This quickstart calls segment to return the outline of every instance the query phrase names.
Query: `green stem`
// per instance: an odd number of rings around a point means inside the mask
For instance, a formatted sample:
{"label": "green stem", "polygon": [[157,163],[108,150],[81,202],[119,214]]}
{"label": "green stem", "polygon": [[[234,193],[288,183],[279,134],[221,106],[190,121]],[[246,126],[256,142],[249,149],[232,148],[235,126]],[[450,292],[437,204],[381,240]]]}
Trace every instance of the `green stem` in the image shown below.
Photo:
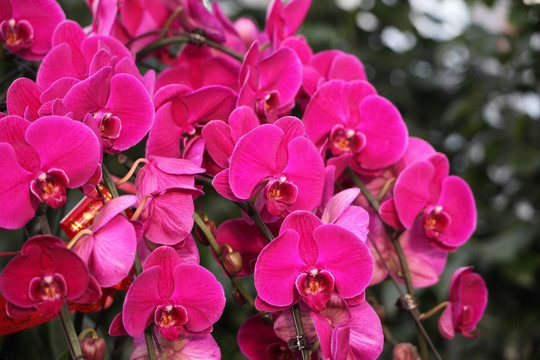
{"label": "green stem", "polygon": [[42,234],[46,235],[50,235],[52,234],[46,211],[43,204],[39,204],[39,205],[36,212],[39,219],[40,226],[41,228]]}
{"label": "green stem", "polygon": [[[304,338],[304,331],[301,319],[301,314],[300,309],[298,304],[296,304],[292,306],[291,311],[292,312],[295,329],[298,337],[302,339]],[[309,360],[310,358],[310,353],[308,348],[301,348],[302,359],[305,360]]]}
{"label": "green stem", "polygon": [[199,34],[189,33],[168,29],[164,29],[162,30],[155,30],[141,35],[131,41],[147,36],[158,34],[168,34],[166,33],[176,34],[176,36],[158,39],[159,40],[148,45],[139,51],[136,55],[137,62],[139,61],[151,53],[163,47],[175,44],[196,43],[202,46],[206,46],[214,48],[232,57],[241,62],[243,61],[243,55],[230,48],[207,38]]}
{"label": "green stem", "polygon": [[70,354],[72,359],[84,359],[81,348],[79,340],[73,324],[67,303],[65,303],[62,308],[58,313],[58,317],[61,323],[63,331],[67,341]]}

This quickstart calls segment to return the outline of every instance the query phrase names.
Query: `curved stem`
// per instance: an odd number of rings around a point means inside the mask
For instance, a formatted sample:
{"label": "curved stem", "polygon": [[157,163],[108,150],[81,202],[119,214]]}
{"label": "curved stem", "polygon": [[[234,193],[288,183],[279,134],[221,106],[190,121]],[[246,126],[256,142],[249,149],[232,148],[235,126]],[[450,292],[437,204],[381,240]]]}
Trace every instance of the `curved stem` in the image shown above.
{"label": "curved stem", "polygon": [[153,197],[152,196],[151,194],[146,194],[141,201],[139,205],[136,210],[132,216],[130,220],[137,220],[144,209],[149,198]]}
{"label": "curved stem", "polygon": [[427,319],[442,309],[446,307],[449,303],[449,301],[444,301],[425,313],[420,314],[419,319],[419,320],[423,320]]}
{"label": "curved stem", "polygon": [[114,183],[116,187],[117,186],[121,185],[128,181],[134,173],[136,171],[137,167],[141,162],[148,163],[148,160],[144,158],[139,158],[141,159],[137,159],[131,167],[127,174],[121,179],[118,180]]}
{"label": "curved stem", "polygon": [[92,235],[92,231],[88,229],[83,229],[76,234],[66,246],[69,249],[71,249],[82,236],[87,235]]}

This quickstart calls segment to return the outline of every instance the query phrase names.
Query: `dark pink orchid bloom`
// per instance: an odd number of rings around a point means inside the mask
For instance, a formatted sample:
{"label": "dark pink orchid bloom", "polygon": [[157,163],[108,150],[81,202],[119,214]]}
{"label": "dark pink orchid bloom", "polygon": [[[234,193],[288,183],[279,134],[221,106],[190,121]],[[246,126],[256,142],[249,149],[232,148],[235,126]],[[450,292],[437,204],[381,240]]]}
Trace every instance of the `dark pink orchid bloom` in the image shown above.
{"label": "dark pink orchid bloom", "polygon": [[364,242],[366,242],[368,232],[369,218],[368,212],[363,208],[359,206],[351,205],[360,193],[360,189],[356,188],[351,188],[342,191],[332,197],[325,206],[321,216],[321,220],[323,224],[336,224],[354,233],[360,239]]}
{"label": "dark pink orchid bloom", "polygon": [[331,159],[328,163],[333,165],[337,161],[336,168],[343,168],[343,162],[359,172],[379,170],[391,165],[399,160],[405,151],[407,144],[407,128],[398,110],[387,100],[377,95],[374,88],[365,81],[355,81],[347,82],[340,80],[331,80],[320,87],[314,95],[307,107],[303,118],[306,128],[306,133],[316,146],[329,149],[336,158]]}
{"label": "dark pink orchid bloom", "polygon": [[477,337],[480,333],[474,334],[470,333],[475,330],[478,322],[482,317],[487,304],[488,293],[485,282],[480,275],[472,272],[473,266],[458,268],[452,276],[450,283],[449,298],[449,303],[439,319],[438,328],[442,336],[448,340],[452,339],[456,333],[460,333],[464,336],[472,338]]}
{"label": "dark pink orchid bloom", "polygon": [[222,286],[209,271],[198,265],[182,264],[175,250],[165,245],[155,250],[144,263],[144,270],[134,281],[127,293],[122,314],[123,324],[126,331],[132,337],[141,337],[148,323],[155,323],[164,338],[171,341],[178,339],[179,334],[192,335],[207,334],[212,330],[212,326],[220,317],[224,308],[225,300]]}
{"label": "dark pink orchid bloom", "polygon": [[280,230],[280,235],[262,250],[255,266],[255,285],[259,297],[263,302],[275,307],[288,307],[302,300],[316,312],[324,310],[331,295],[337,293],[346,300],[356,301],[363,293],[370,281],[373,273],[373,260],[366,245],[355,235],[342,227],[331,224],[323,225],[320,219],[306,211],[296,211],[285,218]]}
{"label": "dark pink orchid bloom", "polygon": [[[105,66],[84,80],[74,85],[67,93],[62,102],[66,110],[73,113],[75,119],[95,122],[94,126],[98,128],[103,144],[103,150],[108,153],[115,153],[126,150],[135,145],[147,134],[154,120],[154,110],[151,98],[141,82],[135,77],[129,74],[121,73],[114,75],[112,67]],[[85,116],[90,113],[91,119]]]}
{"label": "dark pink orchid bloom", "polygon": [[300,60],[294,51],[288,48],[280,48],[268,56],[260,60],[259,46],[257,42],[254,42],[245,57],[240,72],[239,80],[240,90],[238,96],[237,106],[246,105],[253,108],[260,118],[272,123],[281,115],[285,114],[293,108],[296,95],[301,86],[302,76],[302,72]]}
{"label": "dark pink orchid bloom", "polygon": [[427,160],[419,161],[406,168],[397,179],[394,189],[394,198],[395,208],[401,222],[405,228],[412,229],[418,221],[424,232],[415,232],[419,236],[424,236],[437,248],[447,251],[453,251],[466,242],[474,231],[476,223],[476,209],[473,194],[467,183],[457,176],[448,176],[449,163],[446,157],[442,154],[435,154]]}
{"label": "dark pink orchid bloom", "polygon": [[7,313],[13,317],[23,317],[37,310],[41,312],[44,317],[53,316],[59,311],[66,300],[83,303],[90,303],[98,300],[101,295],[101,290],[95,279],[90,275],[84,262],[74,253],[67,249],[59,238],[47,235],[40,235],[31,238],[25,242],[21,250],[21,254],[8,263],[0,275],[0,291],[7,301]]}
{"label": "dark pink orchid bloom", "polygon": [[125,209],[135,205],[136,197],[132,195],[125,195],[113,199],[105,205],[103,209],[99,212],[91,226],[87,228],[93,234],[81,236],[72,248],[86,263],[90,271],[101,287],[111,287],[128,275],[135,259],[135,253],[138,240],[142,235],[140,223],[133,223],[122,214]]}
{"label": "dark pink orchid bloom", "polygon": [[10,51],[17,55],[29,60],[42,60],[52,46],[52,38],[53,32],[56,26],[65,19],[65,15],[59,4],[53,0],[0,0],[0,39]]}
{"label": "dark pink orchid bloom", "polygon": [[76,188],[85,184],[95,172],[100,160],[99,143],[93,132],[86,126],[67,117],[53,116],[40,118],[31,123],[17,116],[7,116],[0,120],[0,198],[3,205],[0,212],[0,227],[12,229],[21,227],[32,218],[39,203],[43,202],[54,208],[59,208],[67,201],[66,188]]}
{"label": "dark pink orchid bloom", "polygon": [[139,205],[147,195],[151,196],[147,200],[141,216],[145,236],[154,243],[159,244],[172,245],[182,242],[191,232],[193,225],[192,215],[194,210],[193,197],[203,193],[194,186],[194,175],[205,171],[188,159],[175,159],[154,156],[148,162],[139,172],[136,179],[137,197]]}
{"label": "dark pink orchid bloom", "polygon": [[280,119],[274,124],[261,125],[242,137],[236,145],[231,158],[229,176],[230,188],[236,198],[246,200],[251,198],[262,188],[262,193],[259,198],[269,213],[276,216],[281,216],[296,210],[311,210],[320,205],[324,183],[324,167],[323,160],[313,144],[304,135],[303,124],[295,117],[285,117]]}

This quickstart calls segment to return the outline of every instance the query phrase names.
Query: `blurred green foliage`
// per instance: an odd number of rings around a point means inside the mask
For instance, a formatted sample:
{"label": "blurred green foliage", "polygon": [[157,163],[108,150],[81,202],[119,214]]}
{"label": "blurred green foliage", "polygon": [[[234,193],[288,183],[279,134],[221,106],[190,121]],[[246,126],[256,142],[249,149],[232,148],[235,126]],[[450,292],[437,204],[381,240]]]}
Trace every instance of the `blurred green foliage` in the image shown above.
{"label": "blurred green foliage", "polygon": [[[485,278],[489,291],[488,307],[479,327],[481,335],[474,340],[458,336],[452,341],[441,340],[436,328],[437,315],[424,323],[444,359],[500,359],[511,360],[540,358],[540,283],[540,163],[540,99],[539,95],[540,59],[540,5],[528,6],[521,1],[499,0],[335,0],[314,0],[300,33],[305,36],[315,52],[330,49],[339,49],[357,55],[365,65],[370,80],[381,95],[389,99],[400,109],[412,136],[421,137],[449,156],[452,173],[467,180],[474,192],[478,210],[478,226],[474,237],[450,257],[440,282],[434,288],[420,290],[423,311],[446,299],[450,276],[457,267],[471,265]],[[50,359],[60,357],[66,346],[57,321],[4,337],[0,341],[0,359]],[[224,316],[215,326],[214,335],[222,350],[223,359],[244,359],[236,346],[236,331],[248,314],[245,309],[237,306],[229,297]],[[385,283],[370,290],[386,308],[388,324],[396,341],[415,342],[415,334],[411,319],[405,314],[399,314],[394,306],[397,294],[391,284]],[[10,83],[19,76],[33,77],[38,65],[21,61],[4,51],[0,56],[0,111],[5,109],[5,92]],[[120,309],[121,293],[114,306],[100,314],[84,317],[84,327],[98,325],[98,333],[107,337],[108,324]],[[86,26],[92,18],[83,1],[63,0],[61,4],[69,17]],[[242,1],[220,1],[234,16],[248,16],[263,24],[266,10],[242,7]],[[238,214],[236,208],[218,206],[211,198],[203,207],[217,223]],[[1,243],[0,251],[18,250],[19,240],[26,235],[21,231],[3,231]],[[201,257],[230,293],[230,285],[205,248],[201,250]],[[108,353],[111,359],[117,359],[122,348],[131,347],[130,340],[108,338]],[[63,216],[60,212],[52,212],[51,223]],[[391,350],[387,345],[382,358],[391,358]],[[252,284],[251,279],[245,279],[246,287]],[[131,352],[126,349],[124,359]]]}

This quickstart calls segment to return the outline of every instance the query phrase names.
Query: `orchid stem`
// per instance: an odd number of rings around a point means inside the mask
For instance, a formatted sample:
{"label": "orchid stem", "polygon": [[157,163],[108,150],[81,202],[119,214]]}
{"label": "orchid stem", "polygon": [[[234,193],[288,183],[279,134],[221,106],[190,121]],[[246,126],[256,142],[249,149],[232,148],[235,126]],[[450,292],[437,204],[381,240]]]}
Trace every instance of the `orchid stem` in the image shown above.
{"label": "orchid stem", "polygon": [[[295,330],[298,338],[303,339],[304,337],[304,331],[301,319],[301,315],[299,306],[300,305],[296,304],[292,306],[291,310],[293,317]],[[301,351],[302,357],[303,360],[309,360],[310,358],[309,349],[302,347],[299,350]]]}
{"label": "orchid stem", "polygon": [[58,313],[58,317],[61,323],[63,331],[67,341],[70,354],[72,359],[84,359],[81,348],[80,343],[73,324],[67,303],[65,303],[62,308]]}
{"label": "orchid stem", "polygon": [[419,320],[423,320],[427,319],[432,316],[439,311],[444,308],[449,304],[449,301],[446,301],[439,304],[427,312],[419,315]]}
{"label": "orchid stem", "polygon": [[104,180],[106,186],[110,192],[113,198],[119,197],[119,194],[113,179],[110,173],[107,168],[103,163],[102,166],[102,174],[103,182]]}
{"label": "orchid stem", "polygon": [[136,55],[138,61],[142,59],[149,54],[163,47],[174,44],[178,44],[193,43],[211,47],[217,49],[241,62],[243,61],[243,55],[234,50],[212,40],[207,39],[205,36],[198,34],[190,33],[169,29],[161,29],[148,32],[139,36],[131,40],[131,43],[143,37],[158,34],[164,34],[169,33],[177,35],[175,36],[159,39],[159,40],[148,45],[139,51]]}
{"label": "orchid stem", "polygon": [[131,167],[127,174],[121,179],[120,179],[115,182],[114,181],[115,186],[118,186],[123,184],[129,180],[136,170],[138,165],[142,162],[146,163],[144,164],[148,163],[148,160],[144,158],[138,158]]}
{"label": "orchid stem", "polygon": [[42,234],[46,235],[50,235],[52,234],[51,230],[47,216],[46,211],[43,206],[43,204],[39,204],[39,205],[36,212],[39,219]]}
{"label": "orchid stem", "polygon": [[92,231],[88,229],[84,229],[75,234],[75,235],[71,240],[66,247],[69,249],[71,249],[82,236],[87,235],[92,235]]}

